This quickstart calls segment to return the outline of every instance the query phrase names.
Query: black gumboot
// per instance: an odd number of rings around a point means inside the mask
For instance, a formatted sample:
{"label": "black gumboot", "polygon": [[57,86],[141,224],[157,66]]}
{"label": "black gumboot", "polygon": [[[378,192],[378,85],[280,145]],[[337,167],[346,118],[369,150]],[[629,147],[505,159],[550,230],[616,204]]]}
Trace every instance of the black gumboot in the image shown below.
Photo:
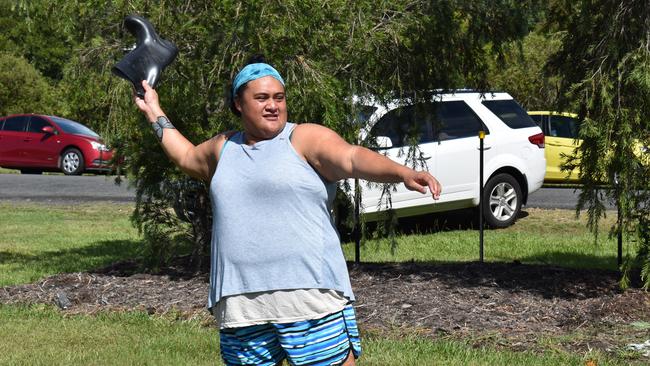
{"label": "black gumboot", "polygon": [[112,72],[116,75],[129,81],[133,84],[138,97],[143,98],[145,93],[141,84],[142,80],[146,80],[151,87],[155,88],[160,78],[162,72],[175,58],[178,52],[178,48],[171,42],[159,37],[154,28],[145,18],[135,15],[129,15],[124,20],[124,27],[132,34],[136,37],[136,47],[126,55],[112,68]]}

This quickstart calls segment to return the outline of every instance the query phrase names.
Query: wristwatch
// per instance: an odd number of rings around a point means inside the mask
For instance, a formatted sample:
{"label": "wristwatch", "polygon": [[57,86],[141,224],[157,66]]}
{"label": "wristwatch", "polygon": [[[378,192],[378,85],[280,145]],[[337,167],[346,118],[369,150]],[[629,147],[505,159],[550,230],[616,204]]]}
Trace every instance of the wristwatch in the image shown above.
{"label": "wristwatch", "polygon": [[159,140],[160,141],[162,141],[163,131],[163,129],[176,129],[166,116],[159,116],[155,122],[151,123],[152,127],[153,128],[155,133]]}

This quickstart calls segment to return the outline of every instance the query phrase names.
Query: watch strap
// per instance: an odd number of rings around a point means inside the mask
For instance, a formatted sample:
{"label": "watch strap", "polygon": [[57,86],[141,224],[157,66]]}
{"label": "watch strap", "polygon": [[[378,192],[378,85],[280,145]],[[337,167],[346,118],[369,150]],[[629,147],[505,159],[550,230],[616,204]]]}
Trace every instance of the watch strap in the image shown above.
{"label": "watch strap", "polygon": [[159,116],[155,122],[151,123],[153,129],[159,141],[162,141],[163,133],[163,129],[176,129],[166,116]]}

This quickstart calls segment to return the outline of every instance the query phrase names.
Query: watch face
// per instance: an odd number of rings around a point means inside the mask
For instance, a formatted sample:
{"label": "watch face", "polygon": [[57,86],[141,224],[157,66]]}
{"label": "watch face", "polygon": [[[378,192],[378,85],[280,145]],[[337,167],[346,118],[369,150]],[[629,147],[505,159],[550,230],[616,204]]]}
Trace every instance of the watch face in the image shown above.
{"label": "watch face", "polygon": [[160,122],[160,118],[158,118],[155,123],[151,123],[152,128],[153,128],[155,133],[159,140],[160,141],[162,141],[163,128],[162,127],[159,122]]}

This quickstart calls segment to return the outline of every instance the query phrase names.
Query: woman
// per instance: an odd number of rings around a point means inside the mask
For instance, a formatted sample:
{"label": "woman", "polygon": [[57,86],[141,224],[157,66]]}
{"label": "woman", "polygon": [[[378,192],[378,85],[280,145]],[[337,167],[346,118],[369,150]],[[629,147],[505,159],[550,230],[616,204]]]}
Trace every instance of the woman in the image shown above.
{"label": "woman", "polygon": [[287,359],[290,364],[354,365],[361,351],[358,331],[352,305],[354,298],[338,236],[330,218],[330,209],[338,180],[354,177],[377,182],[404,183],[408,189],[430,193],[437,200],[441,190],[440,184],[428,172],[412,170],[366,148],[349,144],[333,131],[317,124],[295,124],[287,122],[287,110],[284,80],[272,66],[262,62],[253,62],[244,67],[234,79],[231,92],[231,110],[241,118],[243,131],[220,134],[196,146],[182,136],[169,121],[160,106],[157,93],[143,80],[144,99],[136,97],[135,102],[151,123],[167,155],[187,174],[210,183],[213,219],[210,289],[208,305],[220,325],[221,354],[227,365],[263,364],[276,365]]}

